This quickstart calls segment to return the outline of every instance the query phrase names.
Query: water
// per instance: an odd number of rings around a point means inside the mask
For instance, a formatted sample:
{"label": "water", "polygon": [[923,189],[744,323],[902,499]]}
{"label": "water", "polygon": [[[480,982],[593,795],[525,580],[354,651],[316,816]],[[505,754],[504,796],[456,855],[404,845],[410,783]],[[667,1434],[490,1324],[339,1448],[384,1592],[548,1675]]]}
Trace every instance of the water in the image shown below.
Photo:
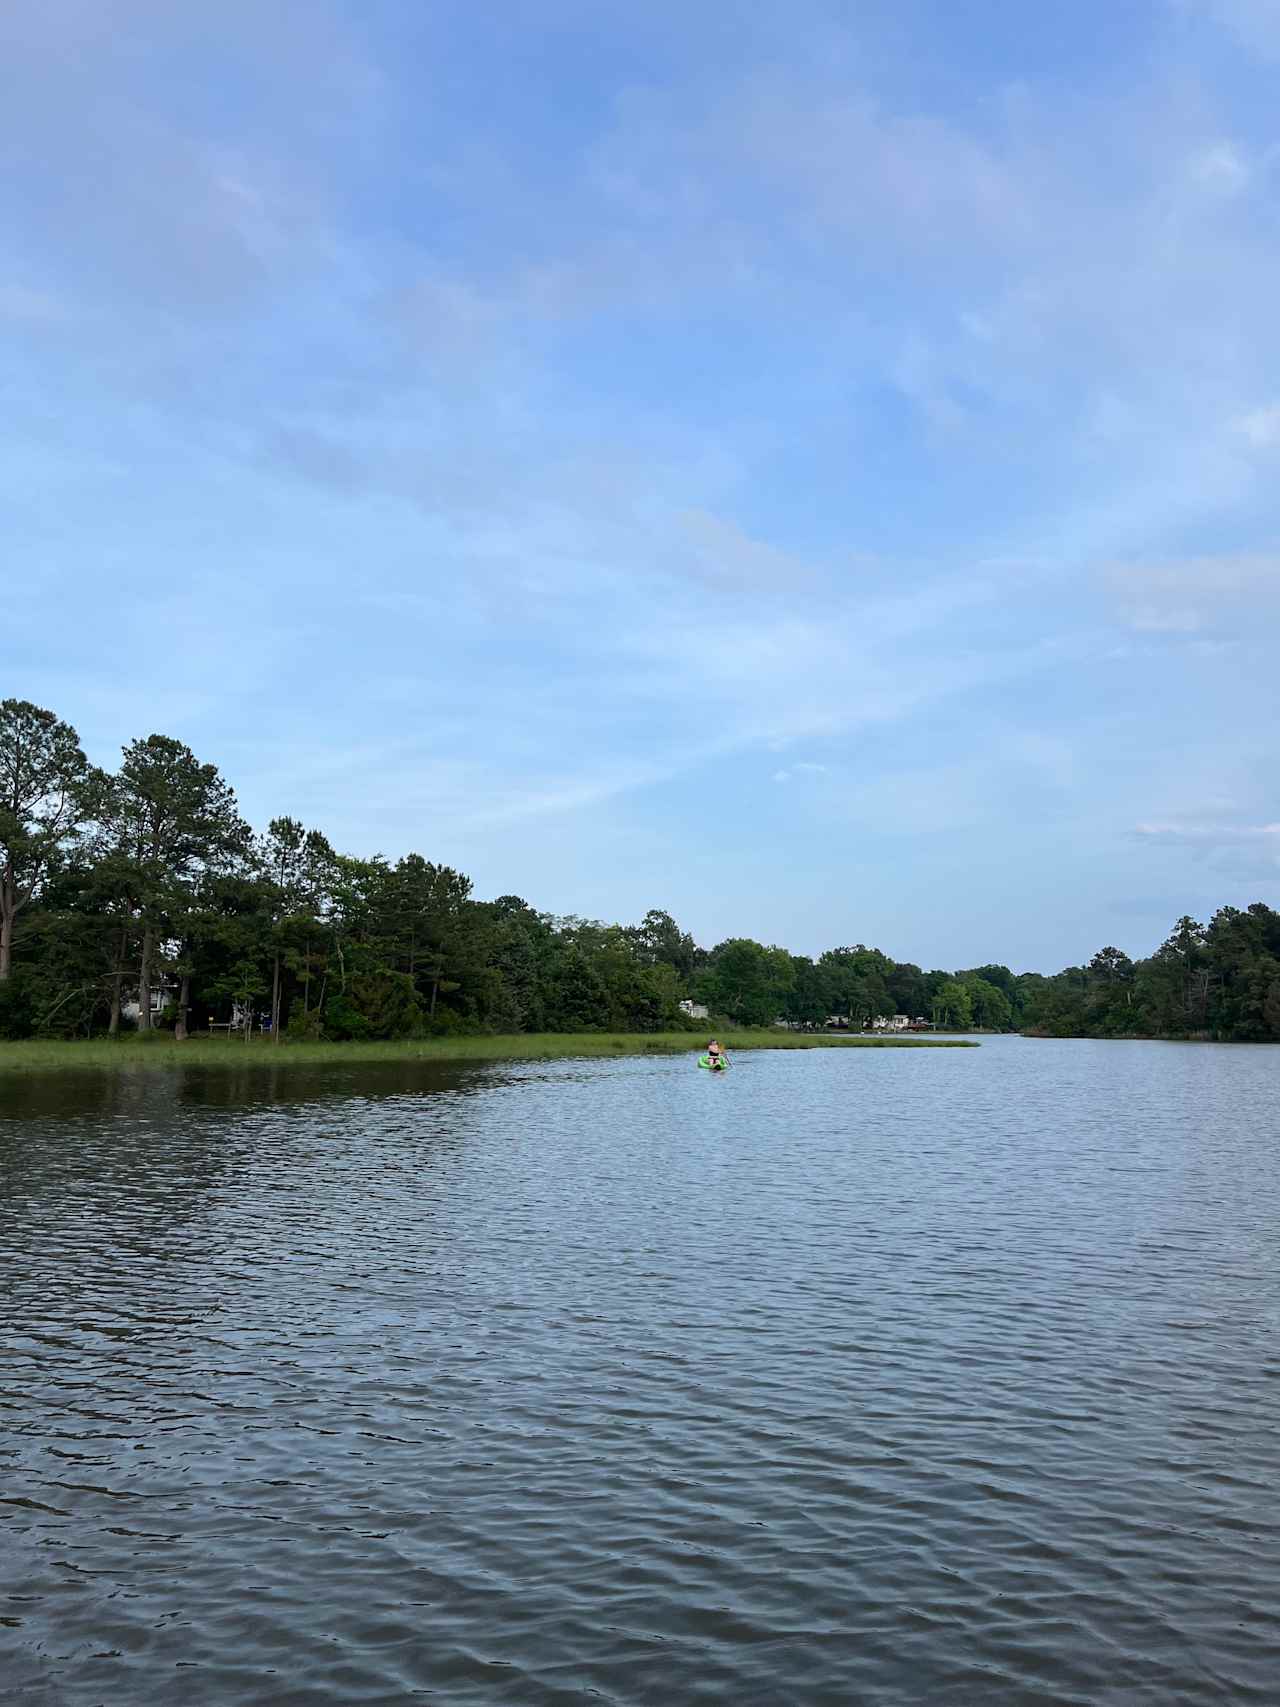
{"label": "water", "polygon": [[1280,1697],[1280,1146],[1280,1049],[994,1040],[977,1050],[745,1054],[722,1080],[670,1058],[306,1076],[109,1076],[0,1085],[0,1241],[5,1358],[0,1393],[0,1652],[5,1700],[43,1707],[442,1703],[1121,1704],[1275,1703]]}

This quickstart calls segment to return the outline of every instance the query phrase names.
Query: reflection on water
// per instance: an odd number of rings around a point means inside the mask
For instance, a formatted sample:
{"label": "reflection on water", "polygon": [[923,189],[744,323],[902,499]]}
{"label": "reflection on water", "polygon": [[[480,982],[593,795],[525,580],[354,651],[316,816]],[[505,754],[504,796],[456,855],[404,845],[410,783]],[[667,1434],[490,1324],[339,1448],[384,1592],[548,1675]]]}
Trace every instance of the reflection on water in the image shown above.
{"label": "reflection on water", "polygon": [[[341,1063],[300,1067],[263,1064],[260,1058],[245,1064],[181,1070],[133,1068],[19,1074],[0,1078],[0,1120],[69,1120],[143,1113],[150,1117],[166,1109],[243,1109],[258,1105],[295,1104],[351,1095],[369,1097],[464,1089],[477,1082],[476,1070],[446,1063],[405,1061],[347,1066]],[[488,1084],[504,1070],[504,1063],[485,1070]]]}
{"label": "reflection on water", "polygon": [[0,1084],[0,1239],[5,1378],[0,1387],[0,1647],[7,1689],[22,1703],[540,1702],[1199,1703],[1277,1699],[1280,1424],[1280,1050],[991,1040],[979,1050],[745,1055],[722,1081],[671,1059],[288,1072],[93,1075]]}

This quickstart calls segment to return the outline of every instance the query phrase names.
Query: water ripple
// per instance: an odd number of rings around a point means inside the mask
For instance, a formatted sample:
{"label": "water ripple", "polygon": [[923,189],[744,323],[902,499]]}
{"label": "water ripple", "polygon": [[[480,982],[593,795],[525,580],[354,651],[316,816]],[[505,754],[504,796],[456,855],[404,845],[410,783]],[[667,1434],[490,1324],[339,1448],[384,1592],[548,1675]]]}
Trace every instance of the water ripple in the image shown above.
{"label": "water ripple", "polygon": [[1009,1041],[979,1051],[751,1056],[722,1084],[668,1059],[285,1078],[121,1076],[0,1092],[0,1294],[6,1355],[0,1397],[0,1649],[9,1699],[35,1707],[394,1703],[994,1703],[1171,1707],[1280,1700],[1280,1384],[1280,1051]]}

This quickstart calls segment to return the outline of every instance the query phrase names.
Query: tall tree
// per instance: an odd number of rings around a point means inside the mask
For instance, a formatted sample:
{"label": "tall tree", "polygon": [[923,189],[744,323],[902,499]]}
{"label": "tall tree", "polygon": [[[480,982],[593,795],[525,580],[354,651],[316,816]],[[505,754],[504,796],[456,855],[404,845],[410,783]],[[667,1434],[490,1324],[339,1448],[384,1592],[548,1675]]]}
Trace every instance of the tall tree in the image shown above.
{"label": "tall tree", "polygon": [[543,968],[554,940],[550,923],[518,896],[504,895],[489,903],[477,904],[483,936],[483,951],[490,974],[482,991],[481,1017],[499,1029],[538,1030],[546,1024],[544,1010],[548,987]]}
{"label": "tall tree", "polygon": [[271,820],[266,836],[259,839],[254,852],[266,879],[271,917],[272,955],[271,1016],[273,1043],[280,1044],[282,1011],[282,964],[288,948],[288,933],[300,924],[305,932],[307,924],[313,924],[322,904],[326,873],[334,861],[333,849],[320,831],[306,829],[297,819],[282,817]]}
{"label": "tall tree", "polygon": [[390,928],[392,951],[412,979],[430,987],[429,1016],[434,1017],[440,990],[451,972],[458,970],[456,963],[467,925],[471,880],[452,868],[432,863],[413,853],[399,861],[387,877],[385,922]]}
{"label": "tall tree", "polygon": [[833,1011],[846,1015],[854,1022],[864,1023],[878,1014],[886,1015],[895,1012],[894,1000],[889,992],[887,977],[893,963],[879,951],[860,944],[826,951],[820,958],[819,966],[827,980],[834,1007]]}
{"label": "tall tree", "polygon": [[822,1025],[833,1011],[827,971],[807,957],[792,957],[793,986],[786,999],[785,1009],[788,1019],[793,1023],[808,1026]]}
{"label": "tall tree", "polygon": [[932,1011],[935,1024],[963,1029],[968,1027],[973,1020],[971,994],[966,985],[951,977],[940,986],[932,1000]]}
{"label": "tall tree", "polygon": [[968,993],[972,1021],[978,1028],[1002,1031],[1009,1029],[1012,1023],[1012,1008],[1008,997],[1000,987],[971,971],[963,975],[959,982]]}
{"label": "tall tree", "polygon": [[687,982],[694,972],[697,950],[691,936],[681,930],[671,915],[662,909],[650,909],[639,925],[631,928],[628,933],[643,964],[652,966],[664,964],[672,968],[683,982]]}
{"label": "tall tree", "polygon": [[248,849],[249,829],[239,815],[233,791],[212,764],[201,764],[187,745],[167,736],[153,735],[126,745],[121,769],[113,782],[104,811],[114,842],[132,864],[142,936],[138,978],[139,1028],[151,1029],[151,993],[156,954],[170,909],[180,911],[190,903],[192,888],[202,874],[223,869]]}
{"label": "tall tree", "polygon": [[20,699],[0,701],[0,982],[11,977],[14,934],[18,913],[35,899],[85,818],[92,774],[74,729],[51,712]]}
{"label": "tall tree", "polygon": [[1172,1030],[1203,1028],[1206,1024],[1210,993],[1214,976],[1212,965],[1206,953],[1205,928],[1187,914],[1177,921],[1173,931],[1148,965],[1164,982],[1168,1007],[1167,1027]]}
{"label": "tall tree", "polygon": [[795,972],[791,957],[785,949],[765,946],[751,939],[727,939],[712,951],[709,969],[701,975],[698,987],[702,998],[712,1010],[740,1024],[754,1026],[768,1025],[778,1018],[795,983]]}

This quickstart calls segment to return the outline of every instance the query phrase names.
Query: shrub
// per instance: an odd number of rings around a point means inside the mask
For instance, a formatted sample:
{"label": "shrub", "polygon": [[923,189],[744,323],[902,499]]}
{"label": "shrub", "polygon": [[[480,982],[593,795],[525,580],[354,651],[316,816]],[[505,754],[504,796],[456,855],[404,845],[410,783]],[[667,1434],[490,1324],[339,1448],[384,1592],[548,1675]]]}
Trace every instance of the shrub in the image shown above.
{"label": "shrub", "polygon": [[319,1041],[324,1035],[323,1016],[317,1008],[305,1013],[300,1006],[296,1005],[285,1028],[285,1037],[293,1041]]}
{"label": "shrub", "polygon": [[338,1041],[366,1039],[372,1035],[368,1018],[356,1008],[345,993],[335,993],[326,1002],[323,1018],[323,1031],[326,1038]]}
{"label": "shrub", "polygon": [[441,1006],[437,1008],[436,1014],[426,1021],[425,1034],[434,1037],[450,1037],[480,1035],[485,1028],[474,1018]]}
{"label": "shrub", "polygon": [[380,1039],[403,1040],[424,1036],[426,1029],[425,1014],[411,978],[404,974],[385,971],[353,978],[346,992],[338,992],[326,1003],[323,1023],[325,1036],[335,1040]]}
{"label": "shrub", "polygon": [[34,1029],[34,1019],[29,991],[21,973],[15,970],[8,979],[0,983],[0,1039],[18,1040],[30,1037]]}

